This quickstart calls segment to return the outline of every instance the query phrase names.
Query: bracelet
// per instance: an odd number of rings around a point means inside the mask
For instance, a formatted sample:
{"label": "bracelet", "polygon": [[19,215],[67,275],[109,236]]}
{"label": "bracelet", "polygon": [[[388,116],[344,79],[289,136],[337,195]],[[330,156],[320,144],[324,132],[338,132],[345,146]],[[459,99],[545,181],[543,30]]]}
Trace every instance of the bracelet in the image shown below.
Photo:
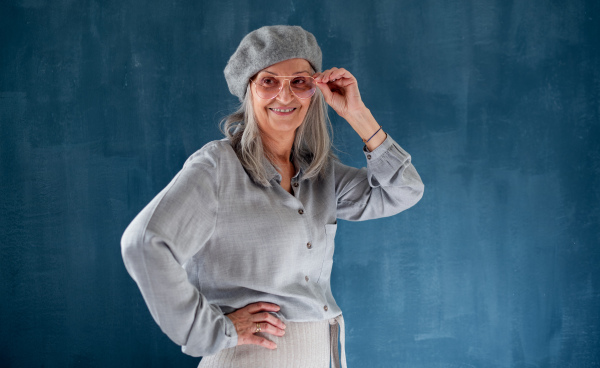
{"label": "bracelet", "polygon": [[368,139],[367,140],[363,139],[362,139],[364,143],[368,143],[382,128],[382,126],[380,125],[378,130]]}

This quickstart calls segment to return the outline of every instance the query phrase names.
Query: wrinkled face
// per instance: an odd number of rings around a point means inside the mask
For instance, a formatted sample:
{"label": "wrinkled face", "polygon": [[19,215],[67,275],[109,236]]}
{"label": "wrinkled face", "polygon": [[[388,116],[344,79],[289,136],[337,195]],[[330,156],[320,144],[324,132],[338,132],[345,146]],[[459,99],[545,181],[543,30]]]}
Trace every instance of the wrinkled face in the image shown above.
{"label": "wrinkled face", "polygon": [[[289,81],[285,81],[281,92],[274,98],[270,100],[258,97],[256,93],[256,85],[251,81],[252,103],[257,122],[262,132],[271,138],[276,139],[289,138],[294,136],[297,128],[301,125],[306,115],[311,99],[298,99],[291,91],[289,85]],[[289,59],[267,67],[260,72],[252,79],[256,81],[271,76],[293,76],[300,75],[311,76],[313,73],[309,62],[304,59]]]}

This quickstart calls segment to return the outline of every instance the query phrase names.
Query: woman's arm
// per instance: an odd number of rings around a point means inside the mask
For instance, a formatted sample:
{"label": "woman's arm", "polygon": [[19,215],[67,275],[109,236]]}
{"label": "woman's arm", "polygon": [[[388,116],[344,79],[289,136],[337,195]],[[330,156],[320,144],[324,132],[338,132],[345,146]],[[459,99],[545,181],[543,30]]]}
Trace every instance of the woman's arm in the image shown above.
{"label": "woman's arm", "polygon": [[332,68],[313,76],[327,103],[342,117],[346,120],[363,140],[366,147],[365,156],[367,160],[367,168],[359,169],[348,167],[338,162],[334,163],[338,212],[338,218],[357,221],[393,215],[412,206],[419,201],[423,194],[424,186],[411,161],[411,156],[383,131],[361,99],[356,78],[344,68]]}
{"label": "woman's arm", "polygon": [[225,316],[218,306],[210,304],[197,288],[188,281],[188,275],[182,266],[192,258],[212,238],[217,226],[219,207],[219,185],[221,178],[218,161],[224,156],[223,146],[212,142],[190,157],[182,169],[166,188],[157,195],[138,215],[127,228],[122,238],[122,252],[127,270],[138,285],[154,319],[161,328],[173,341],[182,346],[185,353],[194,356],[211,355],[223,349],[244,344],[254,344],[273,349],[277,347],[274,343],[263,337],[254,334],[258,331],[283,337],[285,326],[283,322],[268,312],[277,312],[280,306],[265,302],[252,303]]}
{"label": "woman's arm", "polygon": [[170,184],[163,190],[139,213],[126,230],[122,238],[122,253],[126,268],[139,287],[153,317],[162,330],[176,343],[183,346],[183,351],[189,355],[200,356],[213,354],[222,349],[237,345],[237,335],[233,323],[221,311],[219,307],[209,304],[202,294],[188,281],[186,273],[182,265],[191,258],[210,237],[215,227],[218,204],[217,163],[213,155],[208,154],[207,150],[201,150],[191,157]]}
{"label": "woman's arm", "polygon": [[345,220],[358,221],[391,216],[411,207],[419,201],[423,195],[424,187],[420,177],[411,162],[411,156],[398,145],[389,135],[375,150],[364,152],[367,163],[367,168],[356,169],[334,161],[335,185],[337,204],[337,217]]}

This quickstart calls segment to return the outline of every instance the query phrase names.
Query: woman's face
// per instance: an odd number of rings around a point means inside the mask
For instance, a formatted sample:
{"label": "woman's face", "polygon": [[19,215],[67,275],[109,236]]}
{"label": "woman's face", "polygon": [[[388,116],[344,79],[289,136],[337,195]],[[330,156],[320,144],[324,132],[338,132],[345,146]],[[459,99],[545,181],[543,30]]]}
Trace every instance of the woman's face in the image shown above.
{"label": "woman's face", "polygon": [[[291,91],[289,85],[289,81],[285,81],[282,89],[276,97],[270,100],[260,98],[256,94],[256,87],[251,81],[252,102],[254,111],[257,121],[262,133],[273,139],[281,140],[294,135],[296,130],[302,123],[306,114],[312,98],[302,99],[297,98]],[[312,75],[312,69],[308,61],[304,59],[289,59],[267,67],[259,72],[253,80],[273,75],[278,76]],[[282,111],[280,110],[291,110],[292,111]]]}

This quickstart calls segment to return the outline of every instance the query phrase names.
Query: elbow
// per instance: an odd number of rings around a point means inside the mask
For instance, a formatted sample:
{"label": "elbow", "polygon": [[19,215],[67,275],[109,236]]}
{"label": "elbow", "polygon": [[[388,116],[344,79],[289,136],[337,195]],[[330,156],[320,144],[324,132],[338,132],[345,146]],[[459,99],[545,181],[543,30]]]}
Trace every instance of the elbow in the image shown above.
{"label": "elbow", "polygon": [[404,194],[403,194],[398,202],[398,213],[413,207],[422,199],[424,192],[424,186],[421,180],[418,179],[405,188]]}
{"label": "elbow", "polygon": [[411,207],[415,205],[422,199],[424,192],[424,186],[423,182],[419,179],[413,186],[412,184],[412,202],[409,207]]}
{"label": "elbow", "polygon": [[409,175],[409,187],[412,193],[411,197],[412,201],[409,207],[411,207],[418,203],[422,199],[424,192],[424,184],[420,176],[413,167],[411,171],[411,175]]}
{"label": "elbow", "polygon": [[419,181],[418,186],[417,184],[415,188],[416,194],[416,199],[415,204],[421,200],[423,196],[424,192],[424,185],[422,181]]}
{"label": "elbow", "polygon": [[139,232],[135,230],[134,222],[125,230],[125,231],[121,239],[121,254],[126,268],[132,277],[134,276],[134,270],[135,260],[139,260],[143,255],[143,243]]}

